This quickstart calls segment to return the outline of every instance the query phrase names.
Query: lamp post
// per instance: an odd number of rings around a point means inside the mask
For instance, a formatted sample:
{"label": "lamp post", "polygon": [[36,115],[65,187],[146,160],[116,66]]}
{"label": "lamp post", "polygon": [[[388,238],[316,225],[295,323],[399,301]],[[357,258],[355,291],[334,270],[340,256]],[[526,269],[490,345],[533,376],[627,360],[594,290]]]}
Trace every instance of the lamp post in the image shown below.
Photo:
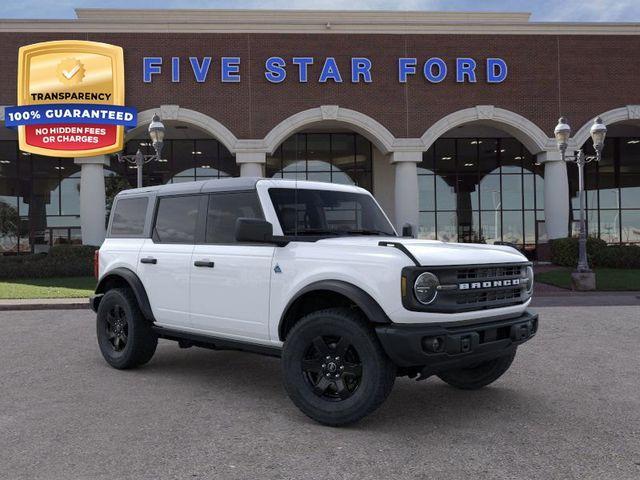
{"label": "lamp post", "polygon": [[607,129],[600,117],[596,118],[590,130],[591,137],[596,155],[585,155],[582,149],[569,156],[566,152],[571,132],[571,129],[567,122],[566,118],[561,117],[554,131],[557,144],[562,156],[562,160],[576,163],[578,170],[580,212],[579,229],[579,256],[576,274],[591,274],[588,262],[586,247],[587,237],[585,213],[584,166],[593,161],[600,162]]}
{"label": "lamp post", "polygon": [[155,152],[153,155],[144,155],[139,148],[135,155],[123,155],[118,152],[117,157],[119,162],[125,162],[133,164],[137,170],[137,187],[140,188],[143,186],[142,175],[143,169],[143,165],[154,160],[161,160],[161,154],[165,132],[165,127],[160,118],[157,114],[154,114],[152,121],[148,128],[148,132]]}

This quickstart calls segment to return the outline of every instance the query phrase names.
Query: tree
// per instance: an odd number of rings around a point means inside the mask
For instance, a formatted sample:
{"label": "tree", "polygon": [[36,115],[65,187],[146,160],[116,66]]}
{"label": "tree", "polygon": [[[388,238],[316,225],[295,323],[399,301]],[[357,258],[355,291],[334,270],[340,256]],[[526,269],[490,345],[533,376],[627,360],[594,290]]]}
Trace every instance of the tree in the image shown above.
{"label": "tree", "polygon": [[17,243],[20,224],[20,218],[17,209],[5,202],[0,201],[0,237],[7,237],[14,241],[11,243]]}
{"label": "tree", "polygon": [[105,178],[105,188],[106,206],[107,216],[110,213],[113,203],[115,197],[120,191],[125,190],[131,188],[131,186],[125,177],[120,176],[116,175],[110,175]]}

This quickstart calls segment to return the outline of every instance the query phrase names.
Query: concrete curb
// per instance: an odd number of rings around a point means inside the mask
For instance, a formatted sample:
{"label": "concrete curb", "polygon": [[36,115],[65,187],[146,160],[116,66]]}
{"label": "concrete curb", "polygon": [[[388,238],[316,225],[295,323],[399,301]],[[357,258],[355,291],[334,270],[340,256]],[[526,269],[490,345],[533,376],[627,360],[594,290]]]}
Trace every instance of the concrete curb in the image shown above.
{"label": "concrete curb", "polygon": [[39,310],[57,310],[80,309],[89,309],[90,307],[88,298],[66,298],[64,299],[16,299],[0,300],[0,311],[16,311]]}

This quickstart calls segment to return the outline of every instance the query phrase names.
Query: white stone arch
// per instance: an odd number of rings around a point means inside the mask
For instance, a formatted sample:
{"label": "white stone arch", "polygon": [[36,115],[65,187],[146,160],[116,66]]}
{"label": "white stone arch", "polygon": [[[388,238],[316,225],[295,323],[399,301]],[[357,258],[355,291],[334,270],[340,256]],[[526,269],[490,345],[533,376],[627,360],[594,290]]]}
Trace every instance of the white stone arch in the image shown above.
{"label": "white stone arch", "polygon": [[511,111],[489,105],[481,105],[459,110],[448,115],[439,120],[426,130],[421,139],[425,149],[429,149],[437,139],[453,128],[473,122],[494,126],[508,133],[517,139],[533,154],[554,148],[554,140],[548,137],[542,129],[526,118]]}
{"label": "white stone arch", "polygon": [[362,113],[335,105],[324,105],[319,107],[301,111],[287,118],[274,127],[263,139],[264,145],[268,153],[273,153],[279,145],[293,134],[309,126],[323,122],[328,122],[342,124],[367,138],[384,154],[392,152],[395,138],[387,128],[372,118]]}
{"label": "white stone arch", "polygon": [[[640,105],[628,105],[623,107],[617,108],[604,112],[599,115],[603,122],[607,126],[624,121],[635,120],[640,120]],[[589,138],[590,136],[590,129],[596,117],[593,117],[580,128],[575,134],[572,139],[574,143],[574,149],[580,149]]]}
{"label": "white stone arch", "polygon": [[138,113],[138,126],[128,132],[125,137],[125,141],[133,138],[149,125],[154,114],[158,113],[163,121],[170,120],[191,124],[208,133],[223,144],[231,153],[235,154],[238,140],[234,134],[220,122],[209,116],[200,112],[175,105],[161,105],[159,108],[149,109]]}

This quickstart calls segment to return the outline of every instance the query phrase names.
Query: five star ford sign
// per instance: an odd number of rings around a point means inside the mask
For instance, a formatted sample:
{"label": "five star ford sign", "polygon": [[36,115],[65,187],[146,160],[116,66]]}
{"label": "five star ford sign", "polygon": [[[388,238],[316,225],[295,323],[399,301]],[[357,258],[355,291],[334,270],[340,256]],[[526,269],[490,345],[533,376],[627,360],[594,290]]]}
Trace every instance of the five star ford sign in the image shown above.
{"label": "five star ford sign", "polygon": [[59,157],[83,157],[122,151],[125,127],[135,127],[137,123],[137,114],[134,108],[124,106],[124,65],[122,48],[104,43],[74,40],[38,43],[20,48],[18,71],[18,106],[5,108],[6,127],[18,127],[20,149],[26,152]]}

